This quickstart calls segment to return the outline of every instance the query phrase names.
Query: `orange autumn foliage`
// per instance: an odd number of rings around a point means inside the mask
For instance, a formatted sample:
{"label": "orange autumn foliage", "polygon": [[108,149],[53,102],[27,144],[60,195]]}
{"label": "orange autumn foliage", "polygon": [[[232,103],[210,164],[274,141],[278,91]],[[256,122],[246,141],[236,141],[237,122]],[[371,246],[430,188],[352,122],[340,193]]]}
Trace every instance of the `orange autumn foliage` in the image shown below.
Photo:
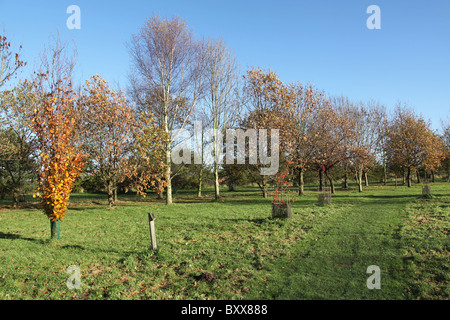
{"label": "orange autumn foliage", "polygon": [[68,88],[57,87],[53,92],[43,94],[34,112],[32,120],[32,126],[37,138],[40,154],[38,158],[38,181],[37,196],[41,198],[41,202],[44,212],[52,222],[62,220],[66,213],[69,199],[75,179],[79,176],[84,164],[84,157],[75,142],[77,137],[76,126],[76,113],[74,109],[74,104],[75,94]]}

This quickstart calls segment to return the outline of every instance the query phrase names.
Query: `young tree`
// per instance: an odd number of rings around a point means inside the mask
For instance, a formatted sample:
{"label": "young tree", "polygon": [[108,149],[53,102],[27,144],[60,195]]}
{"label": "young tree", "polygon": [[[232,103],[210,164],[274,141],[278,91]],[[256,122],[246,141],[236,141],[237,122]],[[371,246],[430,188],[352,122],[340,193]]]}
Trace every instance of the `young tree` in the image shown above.
{"label": "young tree", "polygon": [[80,114],[76,108],[76,100],[77,96],[73,91],[72,73],[75,65],[76,50],[69,56],[67,44],[60,41],[59,35],[53,37],[50,45],[40,55],[40,63],[36,78],[37,106],[33,111],[32,120],[32,127],[36,136],[37,146],[37,164],[38,186],[36,195],[41,199],[41,203],[45,213],[51,221],[51,238],[59,237],[59,224],[65,215],[75,179],[79,176],[84,165],[85,157],[82,152],[79,137],[78,124],[80,120]]}
{"label": "young tree", "polygon": [[41,203],[45,213],[49,218],[51,222],[51,234],[52,238],[57,237],[57,223],[63,219],[67,210],[68,203],[74,182],[81,172],[84,161],[84,157],[79,148],[76,125],[75,95],[70,87],[62,87],[57,86],[52,92],[45,93],[39,100],[37,106],[34,110],[32,121],[33,129],[36,135],[37,139],[39,153],[38,160],[38,183],[37,196],[41,198]]}
{"label": "young tree", "polygon": [[108,195],[108,202],[110,209],[114,204],[114,193],[117,189],[117,184],[125,178],[124,169],[128,165],[127,160],[128,154],[131,149],[133,128],[136,124],[133,114],[133,109],[128,103],[124,93],[110,89],[108,83],[97,74],[85,82],[84,93],[79,100],[79,111],[83,117],[80,123],[80,127],[83,149],[89,157],[93,171],[96,173],[103,183]]}
{"label": "young tree", "polygon": [[172,143],[171,134],[173,130],[182,129],[186,124],[191,113],[201,96],[203,75],[203,54],[200,43],[194,39],[192,32],[187,28],[186,23],[176,16],[169,20],[155,16],[148,19],[139,34],[133,36],[130,48],[134,69],[131,78],[131,84],[134,97],[141,109],[147,109],[157,118],[157,122],[166,134],[165,148],[166,164],[165,178],[167,185],[166,204],[172,204],[171,167],[171,157]]}

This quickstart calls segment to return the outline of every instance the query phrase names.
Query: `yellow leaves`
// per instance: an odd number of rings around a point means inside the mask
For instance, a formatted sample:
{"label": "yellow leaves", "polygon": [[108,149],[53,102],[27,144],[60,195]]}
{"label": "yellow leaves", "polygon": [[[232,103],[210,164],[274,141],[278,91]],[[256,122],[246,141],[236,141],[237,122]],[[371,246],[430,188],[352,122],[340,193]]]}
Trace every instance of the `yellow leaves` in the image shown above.
{"label": "yellow leaves", "polygon": [[33,129],[37,136],[38,145],[40,149],[39,183],[38,190],[42,192],[42,195],[38,193],[32,196],[41,198],[41,204],[46,215],[53,221],[61,220],[65,215],[73,183],[76,178],[81,172],[84,162],[84,158],[80,152],[74,147],[74,143],[77,139],[77,132],[74,127],[76,123],[75,118],[76,114],[72,112],[74,95],[69,89],[60,87],[54,93],[47,94],[35,110],[33,117]]}

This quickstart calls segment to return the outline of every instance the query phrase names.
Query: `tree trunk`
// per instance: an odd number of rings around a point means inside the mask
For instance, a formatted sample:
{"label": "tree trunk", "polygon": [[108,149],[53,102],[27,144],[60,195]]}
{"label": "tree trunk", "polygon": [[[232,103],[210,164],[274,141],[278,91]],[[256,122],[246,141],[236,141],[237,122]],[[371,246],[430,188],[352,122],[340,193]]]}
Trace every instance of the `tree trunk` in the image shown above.
{"label": "tree trunk", "polygon": [[108,202],[109,208],[112,208],[114,204],[113,191],[113,185],[112,180],[108,180],[107,182],[107,186]]}
{"label": "tree trunk", "polygon": [[323,191],[323,173],[321,169],[319,172],[319,191]]}
{"label": "tree trunk", "polygon": [[435,178],[434,171],[431,171],[431,177],[432,183],[435,183]]}
{"label": "tree trunk", "polygon": [[420,178],[419,170],[416,170],[417,182],[419,185],[421,183]]}
{"label": "tree trunk", "polygon": [[12,204],[14,209],[16,209],[18,204],[18,193],[15,189],[12,194],[13,198],[13,202]]}
{"label": "tree trunk", "polygon": [[165,178],[167,183],[166,190],[166,205],[171,205],[172,203],[172,194],[171,175],[171,152],[169,148],[166,151],[166,165],[167,165],[165,173]]}
{"label": "tree trunk", "polygon": [[349,185],[348,184],[348,174],[346,169],[344,177],[344,182],[343,187],[344,189],[348,189]]}
{"label": "tree trunk", "polygon": [[268,198],[268,197],[267,181],[266,181],[267,179],[265,175],[263,176],[262,177],[262,182],[261,186],[263,197],[264,198]]}
{"label": "tree trunk", "polygon": [[358,191],[361,192],[363,191],[362,184],[362,180],[363,172],[362,167],[358,169],[357,177],[358,187]]}
{"label": "tree trunk", "polygon": [[411,169],[412,168],[408,167],[407,174],[407,186],[410,187],[411,187]]}
{"label": "tree trunk", "polygon": [[220,197],[220,193],[219,178],[218,168],[218,164],[215,162],[214,166],[215,184],[215,200],[218,201]]}
{"label": "tree trunk", "polygon": [[327,177],[330,183],[330,187],[332,195],[333,194],[335,193],[334,182],[331,176],[326,172],[325,175],[326,173],[326,179]]}
{"label": "tree trunk", "polygon": [[51,233],[51,239],[54,239],[59,240],[60,238],[60,221],[50,221]]}
{"label": "tree trunk", "polygon": [[202,196],[202,191],[203,175],[203,171],[204,169],[202,164],[200,170],[199,175],[198,192],[197,196],[200,197]]}
{"label": "tree trunk", "polygon": [[302,166],[299,170],[298,176],[298,180],[299,192],[298,191],[299,196],[303,196],[304,194],[304,171]]}
{"label": "tree trunk", "polygon": [[118,190],[117,183],[117,179],[114,179],[113,192],[114,190],[114,204],[117,200],[117,188]]}
{"label": "tree trunk", "polygon": [[368,187],[369,185],[368,177],[367,172],[364,172],[365,182],[365,186]]}
{"label": "tree trunk", "polygon": [[167,185],[166,186],[166,205],[172,205],[172,196],[171,173],[171,140],[170,142],[171,133],[169,127],[168,119],[169,115],[169,105],[170,89],[167,89],[168,92],[164,91],[164,115],[163,119],[164,131],[168,135],[169,139],[166,143],[166,148],[165,152],[166,158],[166,164],[165,177]]}
{"label": "tree trunk", "polygon": [[387,170],[385,162],[383,166],[384,180],[384,184],[386,187],[387,183]]}

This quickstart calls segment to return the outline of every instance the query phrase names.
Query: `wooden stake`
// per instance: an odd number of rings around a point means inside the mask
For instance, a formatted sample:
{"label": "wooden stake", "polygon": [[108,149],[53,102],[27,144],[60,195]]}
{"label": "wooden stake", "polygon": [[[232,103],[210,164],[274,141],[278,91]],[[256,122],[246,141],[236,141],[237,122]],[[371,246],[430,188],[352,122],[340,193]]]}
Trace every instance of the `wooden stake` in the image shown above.
{"label": "wooden stake", "polygon": [[154,219],[155,221],[155,217],[152,212],[148,213],[149,223],[150,231],[150,235],[151,239],[152,249],[155,250],[157,249],[156,238],[155,230],[155,226]]}

